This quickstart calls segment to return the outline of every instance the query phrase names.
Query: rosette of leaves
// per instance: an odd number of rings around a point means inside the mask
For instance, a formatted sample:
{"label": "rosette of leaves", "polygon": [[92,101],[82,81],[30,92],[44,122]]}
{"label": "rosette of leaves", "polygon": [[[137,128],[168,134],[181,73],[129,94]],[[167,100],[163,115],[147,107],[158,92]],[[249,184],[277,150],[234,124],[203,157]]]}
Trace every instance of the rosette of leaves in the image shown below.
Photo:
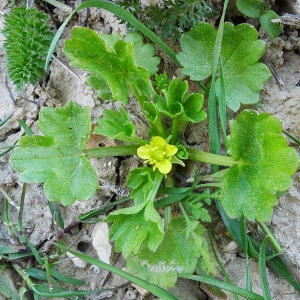
{"label": "rosette of leaves", "polygon": [[24,86],[29,83],[33,84],[37,82],[38,79],[44,77],[44,69],[47,53],[53,37],[53,34],[47,24],[48,17],[44,12],[40,12],[33,8],[27,9],[24,7],[13,8],[10,14],[5,15],[5,26],[2,32],[6,38],[4,45],[6,51],[6,55],[8,74],[11,79],[16,86],[18,90],[23,90]]}

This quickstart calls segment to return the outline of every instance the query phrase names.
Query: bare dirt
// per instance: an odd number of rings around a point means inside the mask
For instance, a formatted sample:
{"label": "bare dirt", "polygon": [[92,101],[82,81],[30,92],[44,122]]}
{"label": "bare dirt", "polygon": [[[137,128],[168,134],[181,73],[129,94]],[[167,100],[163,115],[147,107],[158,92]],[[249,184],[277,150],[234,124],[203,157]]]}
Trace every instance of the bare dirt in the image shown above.
{"label": "bare dirt", "polygon": [[[126,32],[126,27],[111,14],[99,9],[88,9],[80,12],[71,22],[64,32],[59,42],[47,79],[34,86],[30,85],[21,94],[16,91],[6,74],[3,44],[4,37],[0,34],[0,121],[12,113],[10,120],[0,128],[0,145],[10,145],[17,141],[23,131],[17,120],[22,119],[38,133],[36,123],[41,106],[53,107],[63,105],[71,99],[84,107],[89,105],[93,124],[101,116],[104,108],[112,108],[112,103],[99,100],[94,92],[85,82],[86,74],[69,66],[68,61],[62,52],[63,42],[69,35],[70,30],[74,25],[87,26],[101,33],[120,32],[123,36]],[[267,111],[281,120],[285,131],[300,139],[300,46],[299,27],[285,26],[282,35],[272,42],[261,29],[260,36],[267,41],[266,56],[274,66],[284,85],[280,85],[274,76],[269,80],[261,94],[262,110]],[[300,267],[300,171],[293,178],[293,187],[284,195],[280,197],[279,204],[274,210],[274,214],[269,226],[296,270]],[[30,184],[27,189],[23,222],[28,234],[29,241],[38,247],[42,246],[55,235],[55,226],[44,195],[42,184]],[[233,282],[239,286],[245,287],[245,260],[241,251],[224,233],[224,228],[217,217],[213,227],[217,250]],[[88,265],[81,267],[75,266],[71,260],[66,260],[57,266],[63,274],[85,280],[86,284],[79,289],[97,289],[103,286],[119,286],[127,282],[107,272]],[[116,184],[124,188],[127,173],[141,163],[135,157],[123,160],[116,158],[91,160],[98,175],[105,183]],[[73,223],[78,216],[102,205],[115,196],[109,185],[110,189],[101,189],[90,201],[74,203],[71,207],[60,206],[66,226]],[[67,246],[75,242],[75,248],[87,254],[97,257],[92,235],[94,225],[82,225],[63,235],[63,240]],[[19,202],[23,183],[19,181],[19,174],[10,167],[8,154],[0,159],[0,185],[17,203]],[[268,269],[268,276],[273,300],[300,299],[299,293],[284,280]],[[197,283],[180,280],[172,291],[182,300],[212,299],[200,289]],[[132,285],[126,285],[114,291],[87,297],[85,299],[155,299],[152,295],[144,297]],[[199,135],[204,125],[190,127],[187,142],[204,148],[206,144],[206,136],[199,140]],[[279,15],[287,12],[299,14],[297,1],[276,1]],[[146,127],[135,105],[131,103],[128,106],[134,120],[138,125],[141,135],[145,135]],[[258,266],[257,262],[251,260],[253,291],[261,294]],[[0,247],[15,243],[0,218]],[[8,1],[3,0],[0,4],[0,31],[3,27],[3,15],[9,12]],[[120,268],[124,268],[125,263],[121,256],[113,254],[110,261]],[[57,22],[61,22],[67,16],[56,10],[50,13]],[[250,224],[249,233],[256,237],[261,234],[256,226]],[[90,143],[108,145],[109,141],[96,139]],[[4,209],[4,199],[0,192],[0,211]],[[299,151],[299,147],[290,139],[289,143]],[[12,220],[17,221],[17,213],[13,210]],[[206,173],[208,168],[200,165],[201,172]],[[220,7],[220,1],[211,1],[215,4]],[[76,0],[75,5],[79,5],[80,1]],[[235,16],[236,10],[229,15]],[[114,103],[115,108],[120,104]],[[56,24],[52,24],[55,29]]]}

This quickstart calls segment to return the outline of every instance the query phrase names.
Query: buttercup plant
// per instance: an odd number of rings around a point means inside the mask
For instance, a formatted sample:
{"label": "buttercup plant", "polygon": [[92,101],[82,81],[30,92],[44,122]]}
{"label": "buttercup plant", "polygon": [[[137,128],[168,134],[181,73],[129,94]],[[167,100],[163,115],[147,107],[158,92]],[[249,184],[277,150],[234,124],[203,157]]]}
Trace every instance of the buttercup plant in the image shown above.
{"label": "buttercup plant", "polygon": [[[209,252],[209,247],[205,236],[210,217],[204,204],[210,204],[212,197],[224,210],[227,217],[254,220],[261,224],[271,219],[273,207],[277,204],[279,194],[290,188],[292,184],[291,176],[297,171],[299,160],[297,152],[286,143],[279,120],[267,113],[258,114],[255,110],[245,110],[230,122],[230,131],[226,156],[205,152],[187,145],[184,141],[184,132],[189,123],[200,123],[207,117],[202,105],[207,95],[203,92],[191,93],[187,81],[175,77],[170,81],[163,80],[164,76],[157,74],[159,61],[152,44],[144,44],[141,34],[131,32],[123,39],[119,34],[99,35],[89,28],[73,27],[71,37],[65,41],[64,53],[69,59],[71,65],[89,72],[87,83],[98,92],[99,97],[106,100],[119,101],[125,105],[118,111],[105,109],[93,133],[123,142],[121,146],[87,149],[86,145],[91,133],[91,123],[88,108],[82,108],[72,100],[63,108],[42,108],[37,124],[43,135],[33,135],[20,138],[19,145],[11,157],[11,165],[21,173],[20,179],[25,182],[43,182],[45,193],[49,201],[60,201],[65,205],[71,205],[76,200],[82,201],[90,199],[99,187],[96,174],[88,159],[98,157],[138,155],[144,164],[150,164],[130,171],[126,184],[131,190],[130,197],[133,201],[133,206],[111,212],[105,221],[111,223],[110,239],[115,242],[115,250],[122,253],[127,262],[126,267],[128,271],[151,283],[167,288],[175,285],[178,276],[190,277],[198,267],[202,275],[216,275],[216,267]],[[259,61],[266,46],[252,26],[246,24],[234,25],[224,21],[227,0],[218,31],[205,22],[200,22],[197,27],[182,35],[180,42],[183,51],[178,54],[170,53],[182,65],[182,73],[197,81],[207,79],[207,85],[202,87],[209,94],[208,117],[210,122],[214,121],[218,97],[222,124],[224,105],[236,112],[242,104],[256,104],[259,100],[259,91],[270,76],[268,68]],[[187,159],[224,167],[221,171],[206,176],[210,183],[198,183],[198,175],[196,170],[192,187],[176,188],[175,172],[177,163],[184,167]],[[132,93],[138,102],[149,126],[149,138],[145,140],[136,135],[136,129],[125,108]],[[123,11],[114,4],[104,1],[88,1],[76,9],[92,6],[116,9],[116,14],[122,15]],[[246,291],[234,290],[253,299],[263,299],[259,295]],[[141,31],[153,40],[156,38],[141,25]],[[179,216],[172,210],[172,206],[179,207],[181,212]],[[125,10],[124,16],[134,23]],[[261,250],[265,254],[265,243]],[[167,51],[171,51],[167,46],[163,46]],[[205,281],[207,277],[200,277]]]}

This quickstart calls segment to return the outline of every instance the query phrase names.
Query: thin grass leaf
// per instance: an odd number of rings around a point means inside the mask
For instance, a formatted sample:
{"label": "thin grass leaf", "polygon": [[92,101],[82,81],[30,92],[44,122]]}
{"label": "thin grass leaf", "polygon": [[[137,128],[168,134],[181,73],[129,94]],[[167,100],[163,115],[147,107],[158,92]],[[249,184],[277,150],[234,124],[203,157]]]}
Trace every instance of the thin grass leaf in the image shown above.
{"label": "thin grass leaf", "polygon": [[[220,141],[219,124],[217,103],[216,92],[216,85],[215,87],[216,79],[216,75],[218,67],[221,50],[222,40],[224,28],[224,22],[226,9],[228,4],[229,0],[225,0],[223,11],[221,18],[217,34],[216,41],[213,52],[212,79],[211,86],[208,99],[208,127],[210,146],[211,152],[215,154],[220,154]],[[214,165],[212,167],[213,172],[218,171],[218,166]]]}
{"label": "thin grass leaf", "polygon": [[[293,285],[296,290],[300,293],[300,278],[299,274],[294,271],[290,265],[288,259],[285,255],[281,254],[279,258],[279,256],[272,258],[267,261],[269,267],[270,267],[276,272],[280,275],[292,285]],[[239,246],[243,249],[244,245],[242,241],[242,238],[239,223],[237,219],[233,219],[229,218],[219,201],[216,201],[216,205],[224,223],[231,236]],[[261,244],[252,238],[248,236],[249,242],[249,255],[254,258],[258,260],[258,252],[261,246]],[[271,251],[266,248],[266,253],[268,257],[275,254]]]}
{"label": "thin grass leaf", "polygon": [[219,104],[219,109],[220,121],[223,139],[225,146],[226,149],[228,149],[228,140],[226,132],[226,106],[226,97],[225,78],[223,68],[223,61],[221,56],[220,59],[220,85]]}
{"label": "thin grass leaf", "polygon": [[246,289],[250,291],[252,291],[252,284],[250,271],[249,260],[248,246],[249,242],[248,243],[247,226],[246,219],[243,215],[240,220],[240,226],[242,238],[244,246],[244,250],[246,263]]}
{"label": "thin grass leaf", "polygon": [[2,193],[3,197],[13,206],[19,211],[20,211],[20,208],[18,204],[16,204],[14,200],[0,187],[0,193]]}
{"label": "thin grass leaf", "polygon": [[300,140],[297,139],[285,131],[283,129],[283,133],[286,135],[295,142],[299,145],[300,145]]}
{"label": "thin grass leaf", "polygon": [[20,209],[18,217],[18,229],[21,233],[23,230],[23,215],[25,200],[26,192],[28,184],[27,183],[23,183],[21,198],[20,203]]}
{"label": "thin grass leaf", "polygon": [[212,285],[231,292],[242,296],[249,300],[263,300],[265,299],[261,296],[257,294],[244,289],[224,282],[211,277],[194,275],[180,275],[180,277],[197,281]]}
{"label": "thin grass leaf", "polygon": [[[232,282],[225,269],[224,266],[220,260],[215,249],[213,240],[212,235],[210,224],[208,224],[208,231],[210,242],[211,247],[214,257],[217,262],[220,269],[221,269],[222,273],[225,278],[227,283],[232,285]],[[234,298],[235,300],[239,300],[239,296],[238,298],[237,294],[233,293]]]}
{"label": "thin grass leaf", "polygon": [[266,236],[261,246],[259,254],[259,269],[261,284],[263,292],[264,298],[265,300],[269,300],[273,299],[271,297],[268,280],[267,278],[266,267],[266,246],[269,240],[269,236]]}
{"label": "thin grass leaf", "polygon": [[96,7],[104,9],[114,14],[121,19],[129,23],[136,28],[153,42],[159,46],[166,54],[170,56],[171,59],[179,64],[177,60],[176,56],[172,49],[168,46],[154,33],[134,17],[130,12],[114,3],[103,0],[91,0],[83,3],[76,8],[68,17],[63,23],[58,30],[51,43],[46,60],[45,69],[48,69],[48,65],[54,51],[57,43],[65,27],[74,14],[82,9],[90,7]]}
{"label": "thin grass leaf", "polygon": [[112,208],[117,205],[124,203],[132,199],[128,197],[126,197],[108,204],[101,207],[97,209],[91,211],[82,215],[78,218],[78,221],[85,221],[98,215]]}
{"label": "thin grass leaf", "polygon": [[41,256],[40,256],[38,252],[32,244],[28,241],[27,242],[27,243],[32,252],[32,254],[33,254],[40,265],[44,265],[44,261]]}
{"label": "thin grass leaf", "polygon": [[0,121],[0,127],[4,125],[10,118],[12,115],[13,114],[8,114],[10,115],[7,115],[4,119]]}
{"label": "thin grass leaf", "polygon": [[98,293],[109,290],[114,290],[112,289],[104,289],[100,290],[84,291],[78,290],[72,291],[64,290],[61,288],[50,288],[46,285],[40,284],[34,284],[29,287],[33,290],[33,291],[39,295],[39,296],[49,298],[58,298],[62,299],[70,297],[75,297],[93,294]]}
{"label": "thin grass leaf", "polygon": [[64,227],[64,222],[61,213],[59,209],[59,207],[57,203],[48,201],[48,205],[52,216],[55,221],[56,223],[57,221],[58,226],[63,229]]}
{"label": "thin grass leaf", "polygon": [[21,126],[22,126],[24,130],[26,135],[31,136],[34,134],[32,130],[23,120],[19,119],[18,121]]}
{"label": "thin grass leaf", "polygon": [[115,267],[105,263],[101,261],[86,255],[68,248],[58,244],[54,244],[58,247],[59,247],[64,250],[69,252],[77,257],[78,257],[91,264],[107,270],[116,274],[146,289],[153,294],[158,297],[160,297],[165,300],[179,300],[178,298],[171,294],[167,291],[153,284],[151,284],[141,279],[134,276]]}
{"label": "thin grass leaf", "polygon": [[77,280],[79,279],[69,277],[60,273],[51,266],[50,267],[50,273],[52,277],[56,278],[56,279],[61,281],[64,282],[71,284],[78,285],[83,285],[85,282],[81,280]]}

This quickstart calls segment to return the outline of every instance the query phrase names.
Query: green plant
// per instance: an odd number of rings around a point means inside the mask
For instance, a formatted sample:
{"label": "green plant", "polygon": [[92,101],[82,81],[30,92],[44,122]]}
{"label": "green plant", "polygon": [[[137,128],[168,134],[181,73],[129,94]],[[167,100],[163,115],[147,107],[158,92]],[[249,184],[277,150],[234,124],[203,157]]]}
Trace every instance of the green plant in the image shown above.
{"label": "green plant", "polygon": [[272,39],[276,38],[280,34],[282,29],[280,24],[278,23],[272,22],[272,20],[278,19],[278,15],[272,10],[269,10],[266,4],[263,0],[237,0],[236,5],[240,12],[241,12],[245,15],[251,18],[258,18],[262,27],[263,27],[265,31],[269,34]]}
{"label": "green plant", "polygon": [[162,39],[166,39],[172,37],[176,40],[179,40],[182,33],[188,31],[196,26],[199,22],[203,21],[203,18],[208,18],[213,16],[218,12],[204,0],[186,0],[188,1],[177,0],[173,1],[169,0],[163,2],[163,7],[156,5],[151,6],[141,9],[140,1],[130,0],[124,0],[117,3],[121,6],[127,9],[140,19],[151,29],[158,33],[158,34]]}
{"label": "green plant", "polygon": [[[272,208],[277,202],[277,192],[286,191],[291,185],[290,177],[297,170],[299,158],[294,149],[290,148],[281,133],[281,126],[278,120],[266,113],[258,115],[254,110],[243,111],[236,120],[231,122],[231,132],[227,157],[203,152],[186,146],[181,139],[184,130],[189,122],[200,122],[206,117],[202,109],[203,95],[195,93],[188,93],[188,83],[177,78],[173,79],[162,93],[157,94],[152,86],[150,78],[159,62],[150,45],[143,45],[139,35],[133,32],[123,40],[119,35],[99,35],[87,28],[76,27],[71,30],[72,37],[65,42],[64,52],[71,61],[71,65],[90,71],[90,76],[87,81],[95,90],[106,91],[108,98],[126,103],[132,90],[149,122],[151,142],[137,138],[134,126],[125,110],[121,108],[120,112],[106,110],[94,132],[126,142],[123,146],[91,149],[84,149],[91,130],[88,109],[83,109],[71,101],[65,108],[42,109],[38,123],[39,128],[45,136],[29,136],[19,139],[19,147],[11,157],[11,165],[21,173],[21,180],[28,182],[45,182],[45,192],[49,200],[71,205],[76,199],[83,200],[90,198],[98,188],[96,175],[87,159],[91,157],[98,157],[136,154],[153,164],[155,169],[144,167],[131,171],[127,183],[132,189],[131,196],[135,206],[111,212],[106,221],[113,224],[110,231],[110,238],[116,241],[116,250],[121,251],[126,258],[128,270],[155,284],[165,287],[173,286],[179,274],[193,274],[200,256],[202,266],[206,273],[215,274],[215,268],[210,257],[202,223],[210,220],[206,211],[196,200],[206,199],[204,194],[193,194],[194,188],[207,188],[196,183],[192,189],[179,189],[169,184],[172,179],[169,162],[182,164],[187,159],[230,167],[211,176],[211,187],[217,188],[214,198],[219,200],[230,217],[243,217],[264,222],[271,218]],[[264,47],[260,41],[248,56],[240,56],[237,48],[237,58],[243,66],[243,59],[261,76],[266,80],[269,74],[265,67],[257,62],[263,52]],[[191,38],[195,32],[206,29],[214,33],[214,29],[201,22],[197,27],[182,37],[183,53],[178,55],[179,61],[185,61],[190,70],[187,46],[199,43]],[[238,26],[236,30],[229,24],[225,24],[223,49],[225,61],[227,55],[234,61],[230,46],[226,43],[228,26],[231,39],[239,38],[239,31],[255,30],[248,25]],[[183,216],[175,217],[169,213],[171,203],[179,202]],[[258,79],[253,80],[250,73],[248,81],[240,77],[240,86],[247,91]],[[239,103],[228,96],[227,104],[234,109],[239,108]],[[164,223],[156,209],[165,206]],[[201,77],[201,63],[195,63],[196,73]],[[249,43],[240,39],[241,49],[248,48]],[[158,193],[165,196],[160,202],[155,201]],[[251,43],[258,36],[248,33]],[[215,41],[215,34],[210,34],[214,41],[208,43],[207,50]],[[224,72],[230,78],[231,73],[225,71],[228,64],[224,63]],[[260,185],[263,177],[269,184],[265,186]],[[171,127],[166,126],[165,119],[171,119]],[[160,189],[164,179],[167,188]],[[205,67],[205,76],[211,75]],[[190,55],[195,60],[194,53],[190,50]],[[170,254],[169,249],[178,249]],[[247,130],[252,127],[251,136]]]}
{"label": "green plant", "polygon": [[[151,165],[130,171],[126,185],[132,189],[130,196],[133,201],[133,206],[111,212],[105,221],[111,223],[110,238],[115,241],[116,250],[122,252],[126,259],[128,271],[138,275],[147,281],[166,288],[175,285],[178,276],[194,279],[218,286],[252,299],[263,299],[259,295],[224,284],[207,277],[216,273],[205,235],[210,218],[205,206],[215,199],[220,212],[230,231],[247,255],[257,256],[260,262],[261,274],[265,274],[265,262],[267,258],[299,291],[299,285],[280,259],[274,258],[281,250],[275,239],[270,239],[277,253],[266,251],[266,239],[261,246],[246,235],[246,219],[255,220],[267,231],[263,222],[270,220],[273,208],[277,203],[278,194],[288,189],[292,185],[291,177],[299,165],[299,158],[295,150],[289,147],[282,134],[280,121],[266,113],[258,114],[252,110],[244,110],[231,124],[230,140],[227,140],[225,126],[226,106],[235,111],[243,104],[254,104],[258,102],[260,89],[270,75],[266,67],[258,62],[264,51],[264,42],[257,40],[257,33],[251,26],[244,24],[236,26],[224,22],[225,8],[218,31],[208,24],[200,23],[181,38],[182,52],[176,56],[167,46],[127,12],[107,1],[90,1],[82,4],[77,10],[93,5],[111,10],[137,26],[145,34],[164,48],[174,60],[181,62],[183,73],[195,80],[207,79],[206,87],[202,84],[203,90],[208,92],[208,112],[211,146],[216,154],[208,153],[186,146],[183,138],[185,129],[189,123],[199,123],[207,116],[201,107],[207,95],[203,92],[190,93],[187,81],[176,78],[169,81],[162,75],[156,74],[159,61],[152,45],[144,44],[142,37],[136,33],[131,33],[123,39],[117,34],[100,36],[88,28],[76,27],[71,30],[72,37],[65,42],[64,52],[72,65],[89,71],[88,84],[96,90],[101,98],[121,102],[126,105],[132,91],[149,123],[149,140],[144,140],[137,136],[134,125],[123,106],[119,111],[105,110],[94,133],[123,141],[123,146],[86,149],[86,143],[91,133],[91,127],[88,108],[84,109],[74,102],[69,102],[65,108],[42,108],[38,125],[44,136],[33,135],[21,138],[11,158],[12,167],[21,172],[21,179],[26,182],[45,182],[44,189],[48,199],[70,205],[76,200],[87,200],[99,188],[95,172],[87,159],[94,157],[137,155]],[[217,172],[216,165],[223,166],[223,170],[208,176],[210,183],[199,184],[196,172],[192,186],[179,188],[173,175],[177,164],[184,165],[186,159],[212,164]],[[217,113],[220,113],[223,135],[229,156],[218,155],[220,145]],[[269,297],[265,276],[262,276],[265,297]],[[79,219],[86,220],[98,214],[97,210]],[[72,253],[90,262],[94,260],[73,251]],[[198,277],[192,275],[197,267],[203,276]],[[180,217],[172,210],[172,206],[180,210]],[[99,266],[109,269],[105,264],[98,262]],[[66,20],[54,41],[59,37]],[[175,299],[165,295],[165,299]],[[233,48],[232,41],[238,46]],[[241,92],[237,98],[235,92]]]}
{"label": "green plant", "polygon": [[47,53],[53,37],[53,33],[50,31],[50,27],[46,25],[48,17],[45,13],[39,12],[34,8],[27,9],[24,7],[18,7],[13,9],[10,13],[5,15],[5,26],[2,32],[6,38],[4,45],[6,51],[6,55],[8,74],[11,79],[19,91],[23,90],[24,86],[29,83],[35,84],[38,79],[44,77],[44,66]]}

